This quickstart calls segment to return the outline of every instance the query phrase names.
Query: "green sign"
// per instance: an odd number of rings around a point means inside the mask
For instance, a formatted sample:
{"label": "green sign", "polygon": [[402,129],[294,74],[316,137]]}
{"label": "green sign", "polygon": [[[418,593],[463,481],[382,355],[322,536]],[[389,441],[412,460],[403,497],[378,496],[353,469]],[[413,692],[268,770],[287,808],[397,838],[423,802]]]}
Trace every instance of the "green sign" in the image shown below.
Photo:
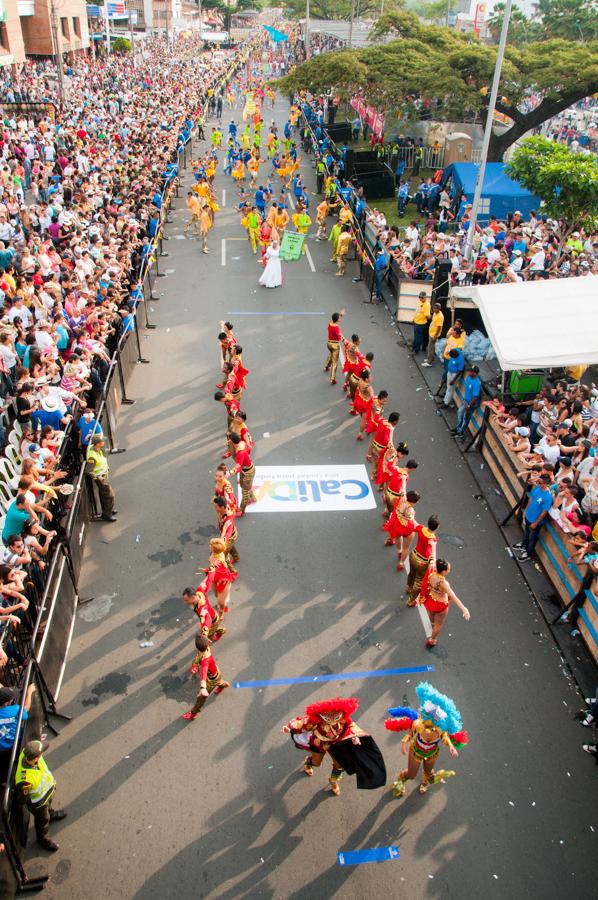
{"label": "green sign", "polygon": [[305,235],[299,233],[284,231],[280,249],[280,259],[284,261],[298,261],[301,255]]}

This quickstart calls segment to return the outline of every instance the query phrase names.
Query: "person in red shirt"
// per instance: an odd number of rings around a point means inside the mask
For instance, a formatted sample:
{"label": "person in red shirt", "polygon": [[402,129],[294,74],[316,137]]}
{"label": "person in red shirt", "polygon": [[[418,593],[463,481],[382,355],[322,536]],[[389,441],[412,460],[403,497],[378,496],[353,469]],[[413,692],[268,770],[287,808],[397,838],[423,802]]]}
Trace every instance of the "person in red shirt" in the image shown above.
{"label": "person in red shirt", "polygon": [[398,558],[397,571],[403,571],[405,560],[408,554],[413,533],[418,526],[415,520],[415,507],[420,499],[420,494],[414,490],[407,492],[406,497],[400,497],[384,527],[389,536],[385,542],[385,546],[396,545]]}
{"label": "person in red shirt", "polygon": [[239,562],[240,556],[236,548],[236,541],[238,537],[238,533],[235,524],[235,518],[238,514],[232,507],[228,506],[224,497],[214,497],[213,504],[217,511],[220,523],[220,538],[225,543],[226,549],[225,553],[227,559],[234,563]]}
{"label": "person in red shirt", "polygon": [[217,601],[217,610],[220,616],[224,616],[229,610],[228,606],[232,584],[238,577],[238,573],[229,563],[226,558],[227,544],[220,538],[213,538],[210,542],[210,555],[206,571],[206,585],[213,586]]}
{"label": "person in red shirt", "polygon": [[234,414],[229,431],[227,435],[228,451],[222,458],[228,458],[234,456],[235,448],[231,440],[231,433],[239,434],[250,452],[254,445],[253,439],[246,425],[246,413],[240,409]]}
{"label": "person in red shirt", "polygon": [[192,674],[199,673],[200,687],[195,703],[190,711],[186,712],[183,717],[186,721],[194,720],[199,714],[209,696],[213,692],[217,695],[230,686],[229,682],[223,680],[221,672],[215,661],[211,649],[209,640],[205,635],[201,634],[195,637],[195,645],[197,652],[191,667]]}
{"label": "person in red shirt", "polygon": [[[385,390],[381,390],[370,401],[366,415],[366,433],[372,435],[375,433],[383,417],[384,408],[388,399],[388,392]],[[369,462],[372,441],[370,441],[366,458]]]}
{"label": "person in red shirt", "polygon": [[227,431],[230,430],[234,415],[239,411],[240,407],[237,401],[230,392],[220,391],[216,391],[214,395],[215,401],[222,403],[225,407],[227,411]]}
{"label": "person in red shirt", "polygon": [[239,482],[242,492],[242,497],[240,509],[240,516],[244,515],[246,507],[251,504],[257,502],[256,496],[253,490],[253,483],[255,475],[255,467],[251,459],[249,448],[246,443],[239,434],[231,431],[230,440],[234,448],[235,467],[231,470],[231,474],[238,474],[239,478]]}
{"label": "person in red shirt", "polygon": [[226,632],[226,628],[220,624],[220,616],[213,608],[209,602],[207,596],[207,580],[203,581],[194,592],[192,588],[186,588],[183,592],[182,598],[186,606],[191,606],[199,621],[200,632],[214,642],[218,641]]}
{"label": "person in red shirt", "polygon": [[395,411],[386,418],[382,416],[374,433],[372,438],[366,459],[372,463],[371,477],[375,480],[377,475],[380,455],[384,453],[393,443],[394,429],[400,419],[400,414]]}
{"label": "person in red shirt", "polygon": [[[237,507],[237,502],[235,493],[230,482],[227,477],[229,473],[226,464],[222,463],[217,466],[215,473],[215,478],[214,497],[222,497],[226,500],[226,505],[236,511]],[[218,518],[218,526],[221,530],[224,514],[220,514],[220,507],[217,508]]]}
{"label": "person in red shirt", "polygon": [[[353,334],[350,341],[345,339],[343,344],[344,352],[343,372],[346,376],[343,388],[344,392],[350,392],[352,388],[351,381],[351,376],[355,367],[363,366],[364,356],[359,352],[360,339],[357,334]],[[355,379],[355,384],[353,388],[353,394],[356,387],[357,382]]]}
{"label": "person in red shirt", "polygon": [[366,422],[366,418],[369,405],[374,396],[374,390],[370,382],[371,373],[369,368],[363,368],[360,373],[358,383],[353,402],[353,409],[360,417],[360,426],[357,440],[363,440],[365,435]]}
{"label": "person in red shirt", "polygon": [[246,390],[246,384],[245,377],[249,374],[249,370],[243,366],[242,353],[243,349],[240,345],[236,344],[233,348],[231,357],[231,361],[236,379],[237,383],[242,390]]}
{"label": "person in red shirt", "polygon": [[416,544],[409,557],[410,569],[407,582],[407,592],[408,598],[406,602],[407,607],[416,605],[424,575],[429,567],[434,567],[436,560],[436,550],[437,538],[435,534],[439,526],[438,516],[431,515],[426,526],[419,524],[415,525]]}
{"label": "person in red shirt", "polygon": [[408,483],[412,472],[418,467],[418,463],[413,459],[408,460],[405,467],[401,466],[398,457],[389,467],[389,476],[385,486],[385,494],[386,514],[382,516],[384,518],[390,515],[395,507],[398,500],[406,495]]}
{"label": "person in red shirt", "polygon": [[336,384],[336,372],[338,364],[340,349],[340,342],[344,340],[339,323],[344,314],[344,309],[339,312],[333,313],[327,327],[327,343],[328,355],[325,362],[324,373],[330,371],[330,384]]}
{"label": "person in red shirt", "polygon": [[425,643],[428,648],[436,646],[438,637],[447,615],[450,604],[454,603],[460,610],[466,621],[471,620],[469,611],[453,591],[446,577],[451,571],[450,563],[439,558],[434,567],[429,567],[425,573],[422,582],[418,599],[418,603],[424,606],[428,614],[432,628],[431,634]]}

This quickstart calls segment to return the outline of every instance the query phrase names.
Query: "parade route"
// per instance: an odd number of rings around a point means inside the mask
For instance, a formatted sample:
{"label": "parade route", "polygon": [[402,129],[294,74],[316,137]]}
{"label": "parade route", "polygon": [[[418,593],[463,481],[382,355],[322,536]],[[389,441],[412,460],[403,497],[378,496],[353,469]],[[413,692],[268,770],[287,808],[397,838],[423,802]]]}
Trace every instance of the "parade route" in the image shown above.
{"label": "parade route", "polygon": [[[135,403],[121,412],[117,441],[127,452],[110,460],[120,514],[116,524],[91,524],[93,548],[82,571],[80,594],[94,599],[80,608],[58,708],[73,717],[52,743],[52,767],[68,818],[55,828],[62,852],[29,865],[52,873],[44,895],[53,900],[155,900],[244,897],[319,900],[332,897],[529,898],[591,897],[596,834],[594,761],[580,750],[587,735],[573,716],[583,702],[488,510],[386,308],[367,305],[365,286],[352,283],[356,264],[336,279],[328,242],[316,243],[313,225],[304,258],[283,265],[283,287],[269,291],[257,285],[262,269],[238,221],[236,186],[219,168],[215,183],[221,208],[204,257],[200,241],[183,235],[191,173],[186,170],[173,210],[151,317],[157,330],[142,335],[142,352],[152,364],[138,367],[128,390]],[[380,530],[381,501],[368,477],[350,475],[372,500],[351,506],[362,489],[347,488],[337,508],[313,509],[326,493],[294,487],[297,509],[257,508],[238,522],[239,578],[232,588],[226,635],[214,653],[231,690],[209,700],[197,721],[182,721],[198,689],[188,671],[193,655],[193,617],[180,600],[182,589],[201,582],[217,520],[211,504],[214,470],[224,450],[225,414],[213,398],[220,376],[219,321],[232,319],[249,373],[244,403],[258,471],[275,469],[322,471],[313,482],[329,481],[329,470],[363,466],[367,443],[356,443],[357,426],[341,390],[323,374],[328,316],[344,306],[343,332],[360,334],[363,351],[374,351],[374,380],[402,416],[396,435],[420,464],[411,483],[422,495],[420,521],[435,512],[440,518],[439,555],[452,561],[451,584],[472,613],[469,623],[452,607],[437,648],[425,650],[426,621],[401,598],[406,580]],[[279,729],[308,703],[338,694],[361,698],[355,720],[378,741],[388,767],[388,786],[376,791],[356,791],[354,779],[344,778],[340,798],[325,792],[329,762],[308,779],[301,771],[302,756]],[[389,786],[403,766],[399,736],[383,730],[387,707],[416,704],[414,687],[425,678],[456,701],[471,739],[455,761],[441,753],[441,763],[458,774],[422,797],[410,781],[404,799],[394,800]],[[289,104],[281,98],[263,117],[285,123]],[[300,170],[311,192],[316,178],[308,158]],[[351,854],[385,848],[385,854]]]}

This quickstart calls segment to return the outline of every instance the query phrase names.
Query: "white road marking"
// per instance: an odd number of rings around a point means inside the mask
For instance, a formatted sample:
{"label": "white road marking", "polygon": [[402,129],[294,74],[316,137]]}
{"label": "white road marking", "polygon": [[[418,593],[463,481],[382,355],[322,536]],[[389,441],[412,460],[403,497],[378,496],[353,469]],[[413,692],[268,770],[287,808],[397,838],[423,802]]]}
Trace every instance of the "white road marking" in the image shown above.
{"label": "white road marking", "polygon": [[222,206],[223,208],[226,207],[226,189],[223,189],[222,192]]}
{"label": "white road marking", "polygon": [[306,243],[305,245],[304,243],[306,253],[305,254],[307,258],[312,273],[316,273],[316,269],[310,252],[310,250]]}
{"label": "white road marking", "polygon": [[226,266],[226,239],[223,238],[221,241],[221,264],[222,266]]}

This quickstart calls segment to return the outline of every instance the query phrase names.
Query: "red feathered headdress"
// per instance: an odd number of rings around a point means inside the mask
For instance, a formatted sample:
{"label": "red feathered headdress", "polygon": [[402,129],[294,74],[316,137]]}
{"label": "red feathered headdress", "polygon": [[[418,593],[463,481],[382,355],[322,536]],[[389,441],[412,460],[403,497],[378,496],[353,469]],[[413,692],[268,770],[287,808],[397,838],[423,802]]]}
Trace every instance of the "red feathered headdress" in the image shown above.
{"label": "red feathered headdress", "polygon": [[351,715],[355,712],[359,705],[359,699],[355,698],[343,698],[339,697],[323,701],[309,705],[305,711],[308,718],[315,721],[322,714],[329,714],[335,712],[342,712],[345,719],[349,724],[351,720]]}

